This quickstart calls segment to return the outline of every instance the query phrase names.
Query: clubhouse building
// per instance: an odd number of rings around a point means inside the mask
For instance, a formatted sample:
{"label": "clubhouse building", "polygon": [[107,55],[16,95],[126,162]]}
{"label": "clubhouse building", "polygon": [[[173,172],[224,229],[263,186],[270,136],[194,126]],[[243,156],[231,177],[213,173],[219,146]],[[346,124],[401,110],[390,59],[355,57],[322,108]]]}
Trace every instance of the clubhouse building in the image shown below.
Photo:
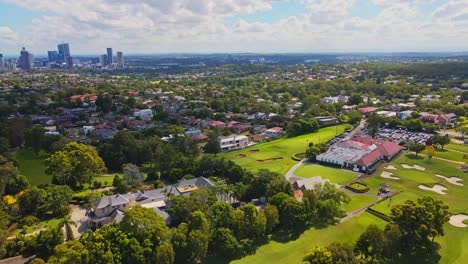
{"label": "clubhouse building", "polygon": [[390,160],[402,150],[402,147],[395,143],[394,142],[366,137],[356,137],[349,140],[332,145],[328,151],[317,156],[317,161],[328,164],[342,167],[343,168],[350,168],[355,171],[370,172],[372,168],[378,161],[382,160],[386,161]]}

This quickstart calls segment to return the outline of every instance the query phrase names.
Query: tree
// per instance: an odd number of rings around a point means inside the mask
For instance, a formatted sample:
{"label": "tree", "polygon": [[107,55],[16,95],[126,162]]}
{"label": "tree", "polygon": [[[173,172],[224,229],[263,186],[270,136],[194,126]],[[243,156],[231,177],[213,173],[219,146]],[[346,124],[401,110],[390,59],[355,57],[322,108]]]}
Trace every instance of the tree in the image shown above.
{"label": "tree", "polygon": [[14,195],[26,189],[29,184],[25,176],[19,174],[19,171],[11,161],[9,161],[4,157],[0,155],[0,195],[5,194],[10,195]]}
{"label": "tree", "polygon": [[222,151],[221,150],[219,139],[218,141],[219,133],[216,131],[214,131],[208,134],[208,141],[206,145],[205,144],[205,149],[206,153],[216,154]]}
{"label": "tree", "polygon": [[395,206],[391,209],[391,219],[399,228],[402,234],[401,239],[403,252],[409,254],[432,254],[436,249],[432,243],[435,237],[444,235],[443,226],[449,219],[448,207],[443,201],[435,199],[429,196],[424,196],[426,197],[419,198],[415,201],[409,200],[402,204]]}
{"label": "tree", "polygon": [[206,257],[208,248],[208,244],[209,240],[208,235],[199,230],[194,230],[189,233],[188,240],[188,247],[191,253],[190,258],[191,263],[198,263],[203,262]]}
{"label": "tree", "polygon": [[384,248],[384,232],[375,225],[371,224],[367,228],[365,232],[361,234],[361,235],[357,241],[355,247],[355,251],[366,259],[370,257],[372,261],[373,260],[382,256]]}
{"label": "tree", "polygon": [[40,125],[35,125],[30,129],[26,129],[25,132],[25,145],[28,147],[32,148],[32,149],[36,155],[38,154],[41,149],[44,139],[46,130]]}
{"label": "tree", "polygon": [[426,147],[424,144],[422,144],[414,142],[408,142],[407,146],[410,151],[414,151],[416,154],[417,157],[418,153],[422,152]]}
{"label": "tree", "polygon": [[266,233],[269,234],[273,231],[280,222],[279,221],[279,212],[276,206],[275,205],[267,204],[264,209],[263,211],[266,219]]}
{"label": "tree", "polygon": [[313,146],[309,148],[306,152],[306,156],[309,160],[314,162],[315,160],[316,162],[316,157],[321,153],[319,148],[317,146]]}
{"label": "tree", "polygon": [[76,222],[72,220],[68,215],[61,220],[60,226],[63,227],[65,227],[65,235],[66,233],[65,239],[68,241],[75,240],[75,239],[71,225],[77,226]]}
{"label": "tree", "polygon": [[126,193],[128,192],[130,188],[125,180],[123,180],[117,173],[114,177],[112,186],[115,187],[116,192],[121,193]]}
{"label": "tree", "polygon": [[175,253],[173,248],[171,244],[169,243],[162,243],[156,250],[156,263],[161,264],[170,264],[174,263],[175,257]]}
{"label": "tree", "polygon": [[362,98],[359,94],[355,93],[350,96],[349,97],[347,103],[349,105],[358,105],[363,102]]}
{"label": "tree", "polygon": [[399,225],[393,224],[395,223],[391,223],[386,225],[384,232],[385,240],[384,253],[386,257],[392,259],[399,254],[397,253],[401,251],[401,240],[402,234],[398,226]]}
{"label": "tree", "polygon": [[210,230],[210,224],[206,217],[204,213],[200,211],[196,211],[191,214],[189,225],[189,230],[199,230],[203,232],[204,234],[208,234]]}
{"label": "tree", "polygon": [[10,144],[7,138],[3,137],[0,137],[0,155],[2,155],[7,152],[8,152],[10,145]]}
{"label": "tree", "polygon": [[291,184],[283,177],[279,175],[275,175],[268,184],[266,190],[266,194],[269,198],[276,194],[280,192],[291,194],[293,193],[293,190]]}
{"label": "tree", "polygon": [[65,243],[58,245],[54,248],[54,253],[49,259],[47,263],[56,264],[62,263],[75,264],[88,263],[89,259],[88,258],[89,253],[83,244],[78,241],[69,241]]}
{"label": "tree", "polygon": [[221,228],[219,227],[231,228],[233,225],[232,220],[234,216],[234,211],[233,207],[229,204],[224,202],[219,201],[215,203],[210,207],[210,216],[211,224],[213,228]]}
{"label": "tree", "polygon": [[325,248],[332,254],[333,263],[336,264],[356,264],[359,262],[358,261],[354,255],[353,248],[351,245],[347,244],[338,243],[334,242]]}
{"label": "tree", "polygon": [[226,256],[233,257],[239,255],[242,249],[241,245],[230,229],[226,228],[216,228],[212,235],[210,246],[212,246],[215,254],[222,256]]}
{"label": "tree", "polygon": [[317,216],[323,221],[334,222],[336,217],[342,215],[341,204],[347,204],[350,200],[349,196],[344,192],[338,189],[332,183],[326,182],[322,184],[317,184],[315,187],[314,192],[318,200],[317,212]]}
{"label": "tree", "polygon": [[464,126],[460,126],[455,129],[458,132],[462,135],[462,140],[464,140],[464,137],[467,133],[468,135],[468,126],[466,125],[462,125]]}
{"label": "tree", "polygon": [[362,114],[358,111],[354,109],[352,109],[347,113],[348,117],[348,122],[353,125],[354,125],[358,124],[361,120],[362,118]]}
{"label": "tree", "polygon": [[130,236],[136,238],[142,244],[146,239],[152,242],[153,245],[156,246],[160,244],[163,239],[167,236],[169,231],[163,218],[156,213],[152,208],[145,208],[138,205],[126,211],[124,216],[120,224],[121,229],[125,232]]}
{"label": "tree", "polygon": [[144,174],[141,172],[139,170],[138,166],[137,166],[133,164],[125,164],[123,167],[123,179],[127,182],[132,185],[137,185],[141,183],[144,179]]}
{"label": "tree", "polygon": [[96,150],[89,146],[73,142],[68,144],[67,144],[63,150],[55,152],[47,161],[47,173],[53,176],[53,182],[62,185],[68,185],[73,188],[80,187],[84,184],[92,182],[92,178],[106,171],[106,168],[103,161],[99,156]]}
{"label": "tree", "polygon": [[310,264],[334,264],[332,254],[329,250],[325,248],[320,246],[316,246],[315,248],[310,251],[304,256],[303,261]]}
{"label": "tree", "polygon": [[426,152],[429,158],[431,158],[435,156],[436,152],[435,148],[432,146],[427,146],[426,148]]}

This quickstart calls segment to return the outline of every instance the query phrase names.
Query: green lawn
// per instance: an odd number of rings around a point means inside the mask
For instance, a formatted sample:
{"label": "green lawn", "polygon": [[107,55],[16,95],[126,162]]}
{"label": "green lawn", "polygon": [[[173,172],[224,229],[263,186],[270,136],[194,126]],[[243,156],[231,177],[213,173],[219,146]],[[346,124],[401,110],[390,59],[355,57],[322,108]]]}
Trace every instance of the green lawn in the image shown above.
{"label": "green lawn", "polygon": [[351,201],[347,204],[343,204],[341,208],[347,212],[352,212],[369,204],[377,200],[377,197],[361,195],[355,195],[351,197]]}
{"label": "green lawn", "polygon": [[[422,196],[428,195],[441,200],[448,204],[452,213],[468,213],[468,174],[463,172],[458,167],[461,165],[455,163],[422,157],[417,157],[412,154],[405,154],[397,160],[391,163],[398,169],[396,171],[392,170],[386,170],[401,178],[396,180],[385,179],[379,176],[386,166],[382,166],[381,170],[373,177],[363,181],[376,189],[381,183],[386,182],[390,183],[392,189],[396,189],[404,191],[399,194],[372,207],[371,208],[386,214],[390,214],[392,206],[403,202],[407,200],[414,200]],[[441,246],[440,254],[442,257],[439,263],[465,263],[468,258],[468,228],[456,228],[447,223],[445,226],[445,236],[437,239]],[[420,183],[432,186],[437,183],[442,184],[448,189],[446,196],[429,191],[422,190],[417,187]],[[453,185],[439,178],[434,176],[434,174],[440,174],[448,177],[457,176],[463,179],[465,186],[459,186]],[[421,171],[414,169],[404,169],[401,165],[403,164],[424,166],[425,171]],[[453,151],[444,152],[444,158],[454,160],[458,160]]]}
{"label": "green lawn", "polygon": [[308,178],[316,176],[320,176],[324,179],[329,179],[333,183],[339,184],[343,184],[351,181],[357,178],[358,174],[354,172],[346,170],[329,167],[318,165],[307,164],[299,167],[294,173],[297,176]]}
{"label": "green lawn", "polygon": [[451,143],[444,147],[447,149],[452,149],[468,153],[468,144],[457,144]]}
{"label": "green lawn", "polygon": [[[112,175],[104,175],[96,177],[93,178],[93,181],[98,181],[102,183],[103,185],[103,187],[107,187],[112,186],[113,181],[115,174],[110,174]],[[122,176],[121,174],[120,176]]]}
{"label": "green lawn", "polygon": [[251,264],[260,263],[258,264],[269,263],[271,264],[276,263],[286,264],[293,263],[300,263],[304,255],[311,249],[318,245],[326,246],[333,242],[337,241],[341,242],[354,243],[360,234],[366,229],[369,224],[376,224],[382,228],[385,226],[385,222],[382,220],[366,212],[363,213],[363,214],[345,222],[334,226],[330,226],[322,229],[317,229],[313,228],[306,231],[295,240],[285,242],[272,240],[267,244],[258,248],[255,254],[232,262],[232,263],[239,264],[247,263]]}
{"label": "green lawn", "polygon": [[13,153],[12,152],[12,157],[18,162],[19,166],[20,173],[25,176],[26,176],[30,184],[34,186],[50,183],[52,177],[45,173],[45,159],[48,158],[48,154],[41,153],[38,155],[34,154],[31,150],[19,150]]}
{"label": "green lawn", "polygon": [[[342,133],[350,125],[346,124],[332,127],[323,128],[316,132],[309,134],[291,138],[283,138],[269,142],[256,145],[242,150],[234,151],[222,154],[221,155],[228,159],[233,161],[237,164],[246,169],[251,171],[255,171],[259,169],[268,169],[279,173],[284,174],[297,162],[291,159],[292,155],[305,152],[307,148],[307,142],[311,142],[315,144],[319,142],[325,143],[337,134]],[[275,158],[283,158],[281,159],[260,163],[259,164],[258,160],[274,159]]]}
{"label": "green lawn", "polygon": [[[440,158],[447,159],[460,162],[468,162],[468,159],[465,159],[463,154],[459,152],[458,152],[445,149],[443,150],[437,150],[435,156]],[[424,154],[426,154],[425,152]],[[468,156],[468,153],[467,154]]]}

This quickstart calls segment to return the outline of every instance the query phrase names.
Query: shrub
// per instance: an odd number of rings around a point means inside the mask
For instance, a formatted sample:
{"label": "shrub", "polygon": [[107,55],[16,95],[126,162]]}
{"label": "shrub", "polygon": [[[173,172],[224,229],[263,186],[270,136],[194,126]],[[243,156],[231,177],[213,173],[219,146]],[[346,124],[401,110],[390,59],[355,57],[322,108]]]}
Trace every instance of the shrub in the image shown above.
{"label": "shrub", "polygon": [[346,188],[354,192],[359,193],[364,193],[369,191],[370,189],[370,187],[366,184],[359,182],[353,182],[353,183],[346,185]]}

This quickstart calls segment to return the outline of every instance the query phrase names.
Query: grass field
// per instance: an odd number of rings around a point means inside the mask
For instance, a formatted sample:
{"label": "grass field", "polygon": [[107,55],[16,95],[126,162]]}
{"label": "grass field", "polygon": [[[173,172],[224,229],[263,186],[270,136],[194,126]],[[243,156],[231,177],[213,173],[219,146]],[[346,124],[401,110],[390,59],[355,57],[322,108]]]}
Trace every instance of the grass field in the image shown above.
{"label": "grass field", "polygon": [[320,176],[324,179],[329,179],[333,183],[339,184],[343,184],[351,181],[357,178],[358,174],[347,170],[340,169],[329,167],[322,166],[318,165],[307,164],[299,167],[294,173],[297,176],[305,178],[308,178],[316,176]]}
{"label": "grass field", "polygon": [[[468,162],[468,159],[466,159],[464,158],[464,154],[459,152],[458,152],[445,149],[443,150],[439,150],[435,153],[435,157],[444,158],[442,159],[447,159],[460,162]],[[468,153],[467,154],[468,156]]]}
{"label": "grass field", "polygon": [[45,173],[45,159],[48,158],[48,155],[41,153],[38,155],[34,154],[31,150],[18,150],[12,154],[12,158],[13,158],[18,162],[19,166],[20,173],[25,176],[26,176],[30,184],[34,186],[50,183],[52,177]]}
{"label": "grass field", "polygon": [[[392,206],[427,195],[443,200],[450,208],[452,214],[463,213],[468,214],[468,174],[459,169],[460,164],[424,157],[406,154],[388,164],[383,164],[380,170],[372,177],[362,180],[371,187],[370,192],[377,192],[380,185],[385,182],[389,183],[391,189],[401,190],[400,193],[371,207],[386,214],[390,214]],[[334,241],[353,243],[364,229],[370,224],[376,224],[383,228],[385,222],[367,213],[364,214],[338,225],[321,229],[311,229],[306,231],[296,240],[286,242],[272,241],[258,249],[255,254],[233,262],[238,263],[301,263],[301,259],[305,253],[316,245],[327,245]],[[445,236],[435,239],[442,245],[439,253],[441,257],[439,263],[445,264],[460,263],[465,263],[468,258],[468,228],[457,228],[448,223],[444,226]],[[374,201],[375,197],[363,196],[353,196],[350,203],[341,207],[348,212],[352,211]],[[438,183],[443,185],[448,189],[446,196],[434,192],[422,190],[418,188],[419,183],[431,186]],[[453,185],[442,179],[433,175],[439,174],[449,177],[457,176],[463,179],[464,186]],[[444,151],[439,157],[457,161],[461,161],[457,151]],[[380,177],[382,171],[392,172],[396,176],[400,177],[400,181]],[[448,148],[468,152],[468,146],[451,144]],[[412,165],[418,165],[425,168],[424,172],[413,168],[407,169],[403,168],[402,164]],[[296,172],[305,176],[314,172],[313,168],[308,173],[306,168],[302,168]],[[398,170],[389,170],[385,168],[391,164]]]}
{"label": "grass field", "polygon": [[468,155],[468,145],[466,144],[463,145],[459,144],[455,144],[451,143],[449,144],[444,148],[448,149],[452,149],[457,150],[462,152],[466,152]]}
{"label": "grass field", "polygon": [[[246,169],[252,171],[256,171],[259,169],[268,169],[272,171],[284,174],[297,162],[291,159],[292,155],[305,152],[307,148],[307,142],[311,142],[315,144],[319,142],[325,143],[337,134],[342,133],[350,125],[340,125],[321,129],[317,132],[292,138],[283,138],[269,142],[253,146],[243,150],[234,151],[222,154],[226,158],[233,161],[237,164]],[[261,163],[257,160],[268,160],[271,159],[277,159]]]}
{"label": "grass field", "polygon": [[377,200],[377,197],[361,195],[355,195],[351,197],[351,201],[347,204],[343,204],[341,208],[347,212],[352,212],[369,204]]}
{"label": "grass field", "polygon": [[[381,183],[386,182],[390,183],[392,189],[402,190],[401,193],[372,207],[371,208],[386,214],[390,214],[392,206],[427,195],[443,200],[450,208],[450,212],[454,214],[461,213],[468,213],[468,174],[463,172],[458,167],[461,165],[455,163],[422,157],[417,157],[412,154],[406,154],[391,164],[397,168],[396,172],[392,170],[386,170],[401,178],[398,180],[391,180],[380,177],[381,171],[385,170],[386,165],[382,166],[381,170],[375,176],[364,181],[376,189]],[[468,228],[457,228],[447,223],[445,226],[445,236],[437,239],[441,246],[440,254],[442,257],[439,263],[465,263],[468,258]],[[448,189],[446,195],[438,194],[434,192],[421,190],[417,186],[421,184],[432,186],[437,183],[443,185]],[[434,174],[440,174],[449,177],[457,176],[463,179],[465,186],[458,186],[451,184],[444,180],[434,176]],[[413,169],[406,169],[401,166],[403,164],[424,166],[425,171]],[[451,153],[443,158],[455,160],[451,155],[457,152],[444,152]]]}
{"label": "grass field", "polygon": [[364,211],[364,213],[358,217],[352,219],[335,226],[331,226],[321,229],[317,229],[313,228],[308,230],[303,233],[295,240],[284,242],[274,239],[267,244],[258,248],[255,254],[232,262],[236,264],[255,264],[272,263],[291,264],[301,263],[303,256],[311,249],[318,245],[326,246],[335,241],[353,243],[369,224],[376,224],[382,228],[386,225],[384,221]]}

